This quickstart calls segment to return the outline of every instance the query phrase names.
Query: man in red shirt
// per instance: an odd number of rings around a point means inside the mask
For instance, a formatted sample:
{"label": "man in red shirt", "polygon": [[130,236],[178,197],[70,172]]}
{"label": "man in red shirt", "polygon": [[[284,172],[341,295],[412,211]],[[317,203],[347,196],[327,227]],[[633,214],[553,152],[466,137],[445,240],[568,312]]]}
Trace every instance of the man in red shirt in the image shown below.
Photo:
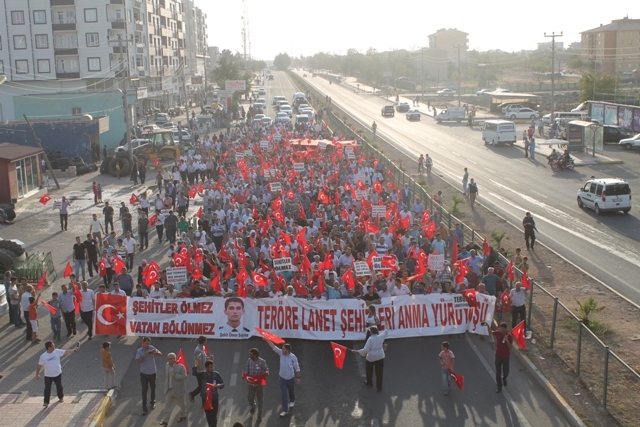
{"label": "man in red shirt", "polygon": [[510,354],[513,343],[513,338],[507,329],[507,324],[503,322],[500,325],[498,330],[492,331],[489,324],[483,322],[487,327],[489,332],[494,336],[494,340],[496,344],[495,358],[496,380],[496,393],[500,393],[503,386],[507,386],[507,379],[509,372],[509,368]]}

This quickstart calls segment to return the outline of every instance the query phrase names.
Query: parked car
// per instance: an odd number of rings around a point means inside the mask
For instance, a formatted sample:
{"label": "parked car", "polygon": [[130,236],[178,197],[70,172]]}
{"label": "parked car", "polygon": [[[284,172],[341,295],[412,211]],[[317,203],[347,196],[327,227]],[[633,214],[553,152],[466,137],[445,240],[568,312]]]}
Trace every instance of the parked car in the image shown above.
{"label": "parked car", "polygon": [[581,208],[589,208],[594,210],[597,215],[606,211],[621,211],[626,214],[631,210],[631,191],[629,183],[623,180],[615,178],[606,178],[604,179],[591,179],[582,187],[578,190],[577,199],[578,206]]}
{"label": "parked car", "polygon": [[179,142],[191,142],[191,135],[189,131],[185,129],[182,129],[181,132],[182,134],[180,139],[179,135],[179,131],[174,129],[173,134],[174,141]]}
{"label": "parked car", "polygon": [[291,121],[291,119],[287,113],[283,112],[278,112],[275,119],[275,123],[280,123],[289,124]]}
{"label": "parked car", "polygon": [[154,124],[150,125],[143,126],[142,130],[143,134],[145,132],[150,132],[161,129],[160,128],[160,127]]}
{"label": "parked car", "polygon": [[278,105],[279,101],[286,101],[286,97],[281,95],[278,95],[273,97],[272,105]]}
{"label": "parked car", "polygon": [[625,149],[640,148],[640,133],[634,136],[635,137],[622,139],[617,143]]}
{"label": "parked car", "polygon": [[527,106],[519,104],[505,104],[501,106],[501,109],[504,114],[508,114],[512,111],[518,110],[522,108],[528,108]]}
{"label": "parked car", "polygon": [[289,117],[290,119],[292,116],[292,109],[290,105],[286,104],[281,106],[280,107],[279,112],[281,112],[286,113]]}
{"label": "parked car", "polygon": [[621,140],[630,138],[633,136],[628,133],[625,129],[619,126],[611,125],[603,125],[603,143],[619,143]]}
{"label": "parked car", "polygon": [[266,89],[264,88],[259,88],[258,91],[258,95],[262,96],[266,95]]}
{"label": "parked car", "polygon": [[419,110],[417,109],[410,109],[406,114],[406,119],[410,121],[420,121],[421,119],[421,115]]}
{"label": "parked car", "polygon": [[261,120],[263,126],[271,126],[272,123],[272,119],[269,117],[263,117]]}
{"label": "parked car", "polygon": [[156,125],[157,124],[162,124],[166,123],[170,121],[170,118],[168,114],[164,113],[158,113],[155,118]]}
{"label": "parked car", "polygon": [[385,105],[387,106],[383,106],[381,110],[381,115],[384,117],[389,116],[394,117],[395,113],[394,106],[392,105]]}
{"label": "parked car", "polygon": [[529,108],[519,108],[521,109],[511,111],[505,114],[505,116],[511,119],[536,119],[540,116],[538,112]]}
{"label": "parked car", "polygon": [[399,112],[407,112],[410,110],[410,106],[408,102],[402,101],[397,104],[396,109]]}
{"label": "parked car", "polygon": [[477,97],[481,97],[485,94],[492,91],[489,89],[482,89],[476,92]]}
{"label": "parked car", "polygon": [[447,88],[437,91],[438,96],[448,96],[452,97],[453,96],[456,94],[456,91],[448,88]]}

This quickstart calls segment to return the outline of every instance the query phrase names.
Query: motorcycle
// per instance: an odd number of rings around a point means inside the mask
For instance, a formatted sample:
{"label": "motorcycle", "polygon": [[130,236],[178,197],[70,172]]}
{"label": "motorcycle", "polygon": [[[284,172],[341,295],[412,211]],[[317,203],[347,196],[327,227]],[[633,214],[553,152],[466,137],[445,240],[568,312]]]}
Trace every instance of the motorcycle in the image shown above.
{"label": "motorcycle", "polygon": [[575,166],[573,158],[571,158],[565,163],[561,157],[548,156],[548,163],[553,171],[556,172],[560,170],[573,170]]}

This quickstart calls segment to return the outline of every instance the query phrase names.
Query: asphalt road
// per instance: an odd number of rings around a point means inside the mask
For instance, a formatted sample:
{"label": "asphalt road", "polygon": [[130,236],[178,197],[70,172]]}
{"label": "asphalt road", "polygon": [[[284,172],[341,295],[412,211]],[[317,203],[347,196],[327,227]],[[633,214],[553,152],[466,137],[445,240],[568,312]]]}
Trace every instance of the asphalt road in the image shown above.
{"label": "asphalt road", "polygon": [[[221,390],[219,426],[230,427],[238,420],[249,426],[305,426],[309,427],[420,426],[564,426],[569,425],[556,406],[520,363],[513,357],[509,385],[503,394],[496,394],[493,379],[493,345],[490,339],[481,340],[476,336],[463,336],[414,338],[389,341],[385,370],[385,380],[382,393],[363,385],[364,363],[359,356],[348,354],[343,371],[335,368],[329,342],[292,340],[293,351],[299,359],[302,372],[302,382],[297,388],[296,406],[287,417],[280,419],[280,395],[277,379],[279,361],[276,354],[261,340],[256,338],[246,341],[209,341],[208,346],[215,356],[216,368],[225,380],[225,388]],[[133,360],[139,341],[118,350],[130,354],[130,363],[120,365],[124,371],[115,407],[110,410],[104,426],[156,426],[160,421],[161,404],[147,416],[142,416],[138,365]],[[250,347],[257,347],[269,365],[271,372],[265,394],[265,407],[262,423],[258,424],[250,414],[246,398],[247,385],[240,378]],[[440,371],[437,358],[441,341],[450,340],[456,359],[456,370],[465,376],[465,391],[454,390],[447,398],[440,391]],[[296,89],[285,73],[275,73],[275,80],[266,82],[268,108],[266,113],[272,118],[275,114],[270,104],[274,95],[284,95],[289,101]],[[194,340],[155,339],[153,343],[164,355],[182,349],[190,365],[195,344]],[[188,426],[207,425],[197,398],[195,404],[188,403]],[[158,358],[158,398],[161,403],[166,359]],[[363,342],[341,342],[349,348],[362,348]],[[187,390],[196,388],[195,378],[189,376]],[[177,419],[179,410],[175,409],[170,424]]]}
{"label": "asphalt road", "polygon": [[[618,177],[628,180],[633,188],[640,188],[639,166],[640,160],[637,152],[623,152],[617,147],[607,146],[605,154],[623,159],[625,164],[586,166],[567,172],[554,174],[540,155],[535,161],[524,158],[522,149],[515,147],[486,147],[482,141],[481,130],[453,122],[438,124],[429,117],[423,116],[421,122],[408,122],[402,113],[387,119],[380,116],[380,108],[389,102],[369,94],[356,93],[352,87],[329,83],[326,79],[306,77],[306,82],[331,97],[334,104],[348,111],[361,123],[370,126],[375,120],[378,125],[377,134],[417,160],[420,153],[429,153],[434,159],[434,172],[456,187],[461,188],[463,168],[467,167],[471,177],[479,184],[478,201],[519,227],[526,211],[531,211],[537,225],[539,241],[556,251],[584,270],[636,303],[640,303],[640,288],[637,283],[637,254],[640,237],[640,216],[638,208],[633,208],[629,214],[611,213],[598,216],[592,211],[579,209],[576,202],[577,191],[589,177]],[[529,255],[533,262],[537,262],[535,252]],[[479,216],[474,219],[481,223],[483,219]],[[523,130],[522,124],[518,134]]]}

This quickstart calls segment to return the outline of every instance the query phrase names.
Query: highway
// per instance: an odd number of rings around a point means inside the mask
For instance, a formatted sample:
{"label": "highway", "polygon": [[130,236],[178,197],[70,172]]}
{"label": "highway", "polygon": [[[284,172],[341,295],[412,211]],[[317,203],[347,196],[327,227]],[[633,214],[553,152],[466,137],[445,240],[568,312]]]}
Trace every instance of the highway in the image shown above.
{"label": "highway", "polygon": [[[589,177],[620,177],[630,182],[632,189],[640,189],[640,178],[637,172],[640,165],[637,152],[622,152],[617,146],[605,148],[607,155],[625,159],[625,164],[588,166],[577,168],[573,171],[553,174],[541,155],[534,161],[524,158],[522,149],[515,147],[486,147],[481,138],[481,130],[453,122],[438,124],[429,117],[423,116],[421,122],[408,122],[402,113],[393,118],[380,116],[380,108],[389,102],[369,94],[356,93],[350,86],[332,84],[320,77],[306,77],[307,83],[332,98],[332,103],[347,111],[358,121],[368,127],[375,121],[378,125],[377,134],[416,160],[420,153],[427,153],[434,158],[434,171],[450,184],[460,189],[464,166],[468,168],[470,175],[478,183],[479,191],[478,201],[520,228],[526,211],[531,211],[539,231],[538,240],[637,304],[640,303],[640,289],[637,284],[637,258],[640,236],[640,210],[635,206],[629,214],[613,213],[598,216],[592,211],[579,209],[576,202],[577,191]],[[535,263],[535,253],[529,254]],[[522,134],[522,124],[517,134]]]}
{"label": "highway", "polygon": [[[215,369],[221,372],[226,387],[220,391],[219,427],[230,427],[238,420],[246,426],[347,427],[394,426],[418,427],[429,426],[486,426],[543,427],[566,426],[568,422],[553,402],[523,365],[513,356],[508,387],[500,394],[496,394],[493,376],[493,344],[490,338],[481,339],[468,333],[469,337],[441,336],[403,339],[390,341],[385,365],[383,391],[379,392],[362,384],[365,366],[361,357],[348,353],[343,371],[335,368],[329,342],[290,340],[301,366],[302,382],[296,389],[296,405],[287,417],[280,419],[280,391],[278,385],[278,357],[264,342],[256,337],[246,341],[209,341],[208,347],[215,356]],[[130,346],[131,362],[121,368],[125,371],[115,407],[110,410],[104,426],[155,426],[159,424],[160,404],[148,416],[141,416],[140,383],[137,364],[133,360],[139,340]],[[262,423],[257,424],[255,416],[251,417],[246,399],[247,386],[240,378],[251,347],[257,347],[269,365],[270,375],[265,391],[265,406]],[[437,358],[442,340],[448,340],[456,357],[456,370],[465,377],[465,391],[453,390],[449,397],[441,393],[440,367]],[[273,81],[265,82],[268,116],[275,117],[271,102],[274,95],[283,95],[290,101],[296,88],[286,74],[277,72]],[[195,345],[193,340],[166,339],[152,342],[165,354],[183,349],[190,366]],[[188,403],[188,426],[207,425],[197,398],[195,404]],[[158,396],[160,403],[163,395],[165,357],[158,359]],[[365,342],[340,342],[349,348],[361,348]],[[196,380],[189,376],[187,390],[195,389]],[[170,426],[178,417],[176,408]]]}

